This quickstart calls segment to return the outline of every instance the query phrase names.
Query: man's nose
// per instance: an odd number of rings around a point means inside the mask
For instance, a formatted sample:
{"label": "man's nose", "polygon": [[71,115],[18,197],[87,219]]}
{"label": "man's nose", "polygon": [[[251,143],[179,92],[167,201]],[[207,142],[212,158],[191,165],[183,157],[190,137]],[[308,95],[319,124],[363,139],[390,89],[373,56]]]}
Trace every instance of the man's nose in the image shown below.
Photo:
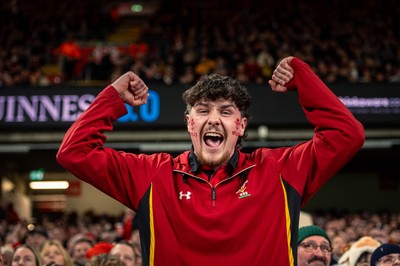
{"label": "man's nose", "polygon": [[213,112],[209,114],[208,123],[210,125],[219,125],[220,123],[220,115],[218,113],[214,112]]}
{"label": "man's nose", "polygon": [[314,251],[314,253],[320,256],[323,256],[323,253],[320,247],[318,246]]}
{"label": "man's nose", "polygon": [[220,121],[218,120],[213,120],[209,119],[208,121],[208,125],[216,126],[220,124]]}

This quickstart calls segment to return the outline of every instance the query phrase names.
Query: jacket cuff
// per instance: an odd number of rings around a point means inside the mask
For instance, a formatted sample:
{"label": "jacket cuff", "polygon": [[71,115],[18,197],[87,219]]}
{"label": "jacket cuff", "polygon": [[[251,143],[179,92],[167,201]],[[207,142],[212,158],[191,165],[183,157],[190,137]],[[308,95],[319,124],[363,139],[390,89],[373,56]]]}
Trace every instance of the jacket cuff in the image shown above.
{"label": "jacket cuff", "polygon": [[114,110],[112,118],[115,120],[124,115],[127,114],[127,110],[124,103],[120,97],[118,93],[115,88],[111,85],[109,85],[104,89],[102,93],[107,97]]}

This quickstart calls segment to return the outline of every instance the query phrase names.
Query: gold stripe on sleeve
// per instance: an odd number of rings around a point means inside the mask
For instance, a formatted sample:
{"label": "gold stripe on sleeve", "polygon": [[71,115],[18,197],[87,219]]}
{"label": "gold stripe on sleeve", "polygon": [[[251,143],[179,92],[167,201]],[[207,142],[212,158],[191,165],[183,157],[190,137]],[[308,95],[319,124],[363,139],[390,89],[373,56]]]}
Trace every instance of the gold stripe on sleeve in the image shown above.
{"label": "gold stripe on sleeve", "polygon": [[289,263],[289,265],[294,266],[294,261],[293,254],[291,246],[291,233],[290,226],[291,222],[288,205],[287,199],[287,195],[286,190],[281,177],[281,182],[283,190],[285,203],[285,210],[286,228],[287,238],[288,244],[287,242],[288,247]]}
{"label": "gold stripe on sleeve", "polygon": [[153,207],[152,186],[152,184],[150,188],[149,205],[150,231],[150,247],[149,264],[150,266],[154,266],[154,261],[155,243],[155,237],[154,226]]}

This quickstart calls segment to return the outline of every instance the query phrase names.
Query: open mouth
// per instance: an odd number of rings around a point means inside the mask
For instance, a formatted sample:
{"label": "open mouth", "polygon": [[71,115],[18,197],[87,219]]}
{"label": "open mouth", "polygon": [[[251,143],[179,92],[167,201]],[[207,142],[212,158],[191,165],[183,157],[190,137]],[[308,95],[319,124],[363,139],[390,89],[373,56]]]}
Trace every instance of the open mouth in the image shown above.
{"label": "open mouth", "polygon": [[208,146],[213,148],[217,147],[221,145],[224,139],[223,135],[221,133],[215,132],[208,132],[204,134],[203,139],[204,143]]}

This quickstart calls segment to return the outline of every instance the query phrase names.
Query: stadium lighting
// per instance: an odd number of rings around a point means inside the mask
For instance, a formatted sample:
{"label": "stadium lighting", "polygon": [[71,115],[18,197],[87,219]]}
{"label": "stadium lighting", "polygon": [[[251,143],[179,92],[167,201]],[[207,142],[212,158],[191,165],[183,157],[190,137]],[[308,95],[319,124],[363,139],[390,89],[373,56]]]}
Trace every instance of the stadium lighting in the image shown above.
{"label": "stadium lighting", "polygon": [[36,190],[62,189],[66,189],[69,187],[69,183],[66,181],[34,181],[29,183],[29,185],[31,189]]}
{"label": "stadium lighting", "polygon": [[140,4],[133,4],[131,8],[132,12],[136,13],[144,11],[143,10],[143,6]]}

